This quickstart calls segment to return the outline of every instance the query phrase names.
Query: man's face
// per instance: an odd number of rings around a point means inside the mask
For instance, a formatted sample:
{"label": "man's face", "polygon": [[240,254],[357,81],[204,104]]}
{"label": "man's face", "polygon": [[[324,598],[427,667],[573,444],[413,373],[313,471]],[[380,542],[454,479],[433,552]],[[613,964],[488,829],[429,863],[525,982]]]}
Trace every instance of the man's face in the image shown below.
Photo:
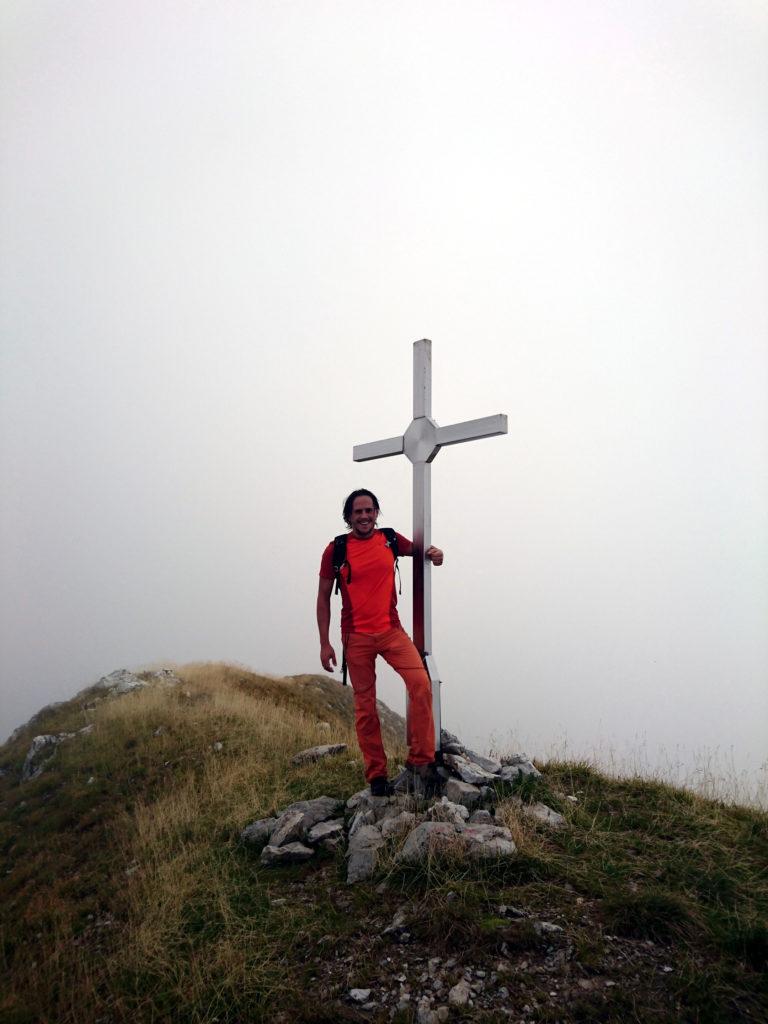
{"label": "man's face", "polygon": [[350,525],[354,536],[360,539],[366,539],[373,535],[378,514],[378,510],[374,506],[372,499],[368,496],[359,496],[354,499],[350,517]]}

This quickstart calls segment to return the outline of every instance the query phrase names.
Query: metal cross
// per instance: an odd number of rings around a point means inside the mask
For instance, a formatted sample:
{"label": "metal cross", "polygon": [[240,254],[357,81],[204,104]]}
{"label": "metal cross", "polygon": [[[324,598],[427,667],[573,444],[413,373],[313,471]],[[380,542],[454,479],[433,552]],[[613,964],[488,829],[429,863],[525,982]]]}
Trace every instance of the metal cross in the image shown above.
{"label": "metal cross", "polygon": [[403,454],[413,463],[413,640],[422,657],[431,682],[436,752],[441,748],[440,680],[432,650],[431,607],[431,563],[425,559],[424,552],[431,546],[431,464],[441,447],[507,433],[507,415],[501,414],[441,427],[431,417],[431,340],[424,339],[414,343],[413,372],[413,420],[403,435],[353,447],[353,460],[359,462]]}

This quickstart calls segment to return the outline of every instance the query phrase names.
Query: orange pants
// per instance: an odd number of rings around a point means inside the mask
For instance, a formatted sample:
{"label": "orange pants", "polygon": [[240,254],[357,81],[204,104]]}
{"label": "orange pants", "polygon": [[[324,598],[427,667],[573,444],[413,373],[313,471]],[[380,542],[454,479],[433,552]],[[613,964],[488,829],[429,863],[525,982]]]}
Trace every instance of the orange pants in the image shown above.
{"label": "orange pants", "polygon": [[372,635],[355,633],[348,634],[345,646],[348,669],[354,695],[356,732],[364,760],[366,781],[387,775],[387,760],[382,741],[380,723],[376,707],[375,661],[378,654],[404,679],[409,699],[408,732],[409,763],[415,766],[433,763],[435,753],[431,687],[428,675],[416,647],[402,628],[394,628],[384,633]]}

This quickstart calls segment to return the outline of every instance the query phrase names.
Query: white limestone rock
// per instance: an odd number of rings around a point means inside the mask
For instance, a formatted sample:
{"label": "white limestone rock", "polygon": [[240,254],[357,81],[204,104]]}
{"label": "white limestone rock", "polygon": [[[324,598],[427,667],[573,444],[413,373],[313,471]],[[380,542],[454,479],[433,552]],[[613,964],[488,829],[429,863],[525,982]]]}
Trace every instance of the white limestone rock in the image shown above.
{"label": "white limestone rock", "polygon": [[374,825],[367,824],[361,826],[349,839],[347,851],[347,882],[350,884],[370,878],[375,870],[379,848],[385,843],[380,829]]}
{"label": "white limestone rock", "polygon": [[451,988],[448,994],[448,1001],[451,1006],[460,1007],[466,1006],[470,999],[471,991],[469,982],[465,979],[461,979],[456,985]]}
{"label": "white limestone rock", "polygon": [[458,802],[453,802],[444,795],[440,801],[435,802],[427,811],[427,819],[433,821],[446,821],[455,824],[463,824],[469,817],[469,809],[464,805]]}
{"label": "white limestone rock", "polygon": [[387,818],[382,821],[380,827],[382,836],[386,839],[394,835],[398,835],[410,830],[416,825],[416,817],[414,813],[407,811],[402,811],[396,816]]}
{"label": "white limestone rock", "polygon": [[501,772],[502,765],[500,761],[481,755],[466,748],[465,753],[470,762],[478,765],[492,774],[497,775]]}
{"label": "white limestone rock", "polygon": [[332,820],[321,822],[312,827],[307,834],[307,842],[314,846],[320,846],[328,850],[335,850],[343,843],[344,837],[344,824],[343,819],[337,818]]}
{"label": "white limestone rock", "polygon": [[314,856],[314,850],[298,842],[291,842],[279,847],[270,845],[265,846],[260,857],[261,865],[269,867],[284,864],[292,864],[305,862]]}
{"label": "white limestone rock", "polygon": [[474,785],[482,785],[497,781],[497,776],[480,765],[473,762],[463,755],[444,754],[444,763],[465,782]]}
{"label": "white limestone rock", "polygon": [[406,862],[417,862],[437,852],[457,848],[459,833],[457,826],[452,823],[425,821],[410,832],[402,849],[398,855],[398,860]]}
{"label": "white limestone rock", "polygon": [[523,814],[527,817],[551,828],[557,829],[562,828],[567,824],[566,819],[560,814],[541,802],[537,802],[529,805],[523,804],[522,809]]}
{"label": "white limestone rock", "polygon": [[469,818],[469,824],[484,824],[491,825],[495,824],[495,820],[492,814],[487,809],[478,809],[471,814]]}
{"label": "white limestone rock", "polygon": [[259,819],[246,826],[241,832],[240,837],[242,841],[256,845],[262,845],[267,842],[275,828],[278,819],[274,817],[267,817],[269,818]]}
{"label": "white limestone rock", "polygon": [[346,752],[348,748],[346,744],[340,743],[338,744],[329,744],[321,745],[306,749],[293,756],[291,763],[294,765],[298,765],[315,762],[319,760]]}
{"label": "white limestone rock", "polygon": [[513,856],[517,851],[510,831],[506,828],[493,825],[467,825],[462,832],[462,838],[464,842],[469,856],[473,858],[496,858]]}
{"label": "white limestone rock", "polygon": [[531,763],[531,760],[527,754],[523,753],[512,753],[512,754],[501,756],[500,761],[502,766],[512,766],[527,763]]}
{"label": "white limestone rock", "polygon": [[311,800],[296,801],[283,810],[283,815],[289,811],[301,811],[303,815],[303,827],[307,831],[320,821],[324,821],[337,816],[342,812],[344,805],[343,801],[326,796],[322,796]]}
{"label": "white limestone rock", "polygon": [[93,731],[93,725],[90,724],[77,731],[57,734],[42,734],[33,738],[22,767],[21,782],[31,781],[39,776],[51,760],[60,744],[74,738],[79,735],[86,735]]}
{"label": "white limestone rock", "polygon": [[139,689],[145,688],[150,684],[138,678],[134,673],[124,669],[119,669],[99,679],[95,685],[96,688],[107,690],[113,695],[118,695],[130,692]]}
{"label": "white limestone rock", "polygon": [[279,847],[295,842],[301,841],[305,838],[307,831],[304,825],[304,814],[299,810],[286,810],[278,818],[270,839],[270,846]]}
{"label": "white limestone rock", "polygon": [[349,828],[349,837],[354,836],[360,828],[369,825],[375,825],[376,821],[375,814],[373,809],[361,806],[352,818]]}
{"label": "white limestone rock", "polygon": [[360,988],[354,988],[349,990],[349,996],[352,1001],[359,1004],[367,1003],[370,998],[371,994],[371,989],[367,988],[366,989]]}
{"label": "white limestone rock", "polygon": [[450,778],[446,784],[445,791],[445,795],[450,802],[463,805],[470,810],[478,804],[481,800],[481,794],[478,788],[458,779]]}

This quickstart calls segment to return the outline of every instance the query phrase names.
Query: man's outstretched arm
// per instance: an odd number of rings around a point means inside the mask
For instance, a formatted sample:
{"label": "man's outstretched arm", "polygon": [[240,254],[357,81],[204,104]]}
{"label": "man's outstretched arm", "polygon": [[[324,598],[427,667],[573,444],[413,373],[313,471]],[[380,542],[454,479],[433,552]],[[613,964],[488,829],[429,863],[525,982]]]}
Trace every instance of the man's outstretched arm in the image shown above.
{"label": "man's outstretched arm", "polygon": [[444,558],[444,554],[442,550],[434,546],[430,546],[425,553],[425,558],[429,560],[433,565],[438,566],[442,565]]}
{"label": "man's outstretched arm", "polygon": [[317,619],[320,641],[320,658],[324,669],[329,672],[333,672],[337,662],[335,651],[330,643],[329,634],[331,614],[330,609],[330,600],[334,581],[320,577],[319,582],[317,600]]}

